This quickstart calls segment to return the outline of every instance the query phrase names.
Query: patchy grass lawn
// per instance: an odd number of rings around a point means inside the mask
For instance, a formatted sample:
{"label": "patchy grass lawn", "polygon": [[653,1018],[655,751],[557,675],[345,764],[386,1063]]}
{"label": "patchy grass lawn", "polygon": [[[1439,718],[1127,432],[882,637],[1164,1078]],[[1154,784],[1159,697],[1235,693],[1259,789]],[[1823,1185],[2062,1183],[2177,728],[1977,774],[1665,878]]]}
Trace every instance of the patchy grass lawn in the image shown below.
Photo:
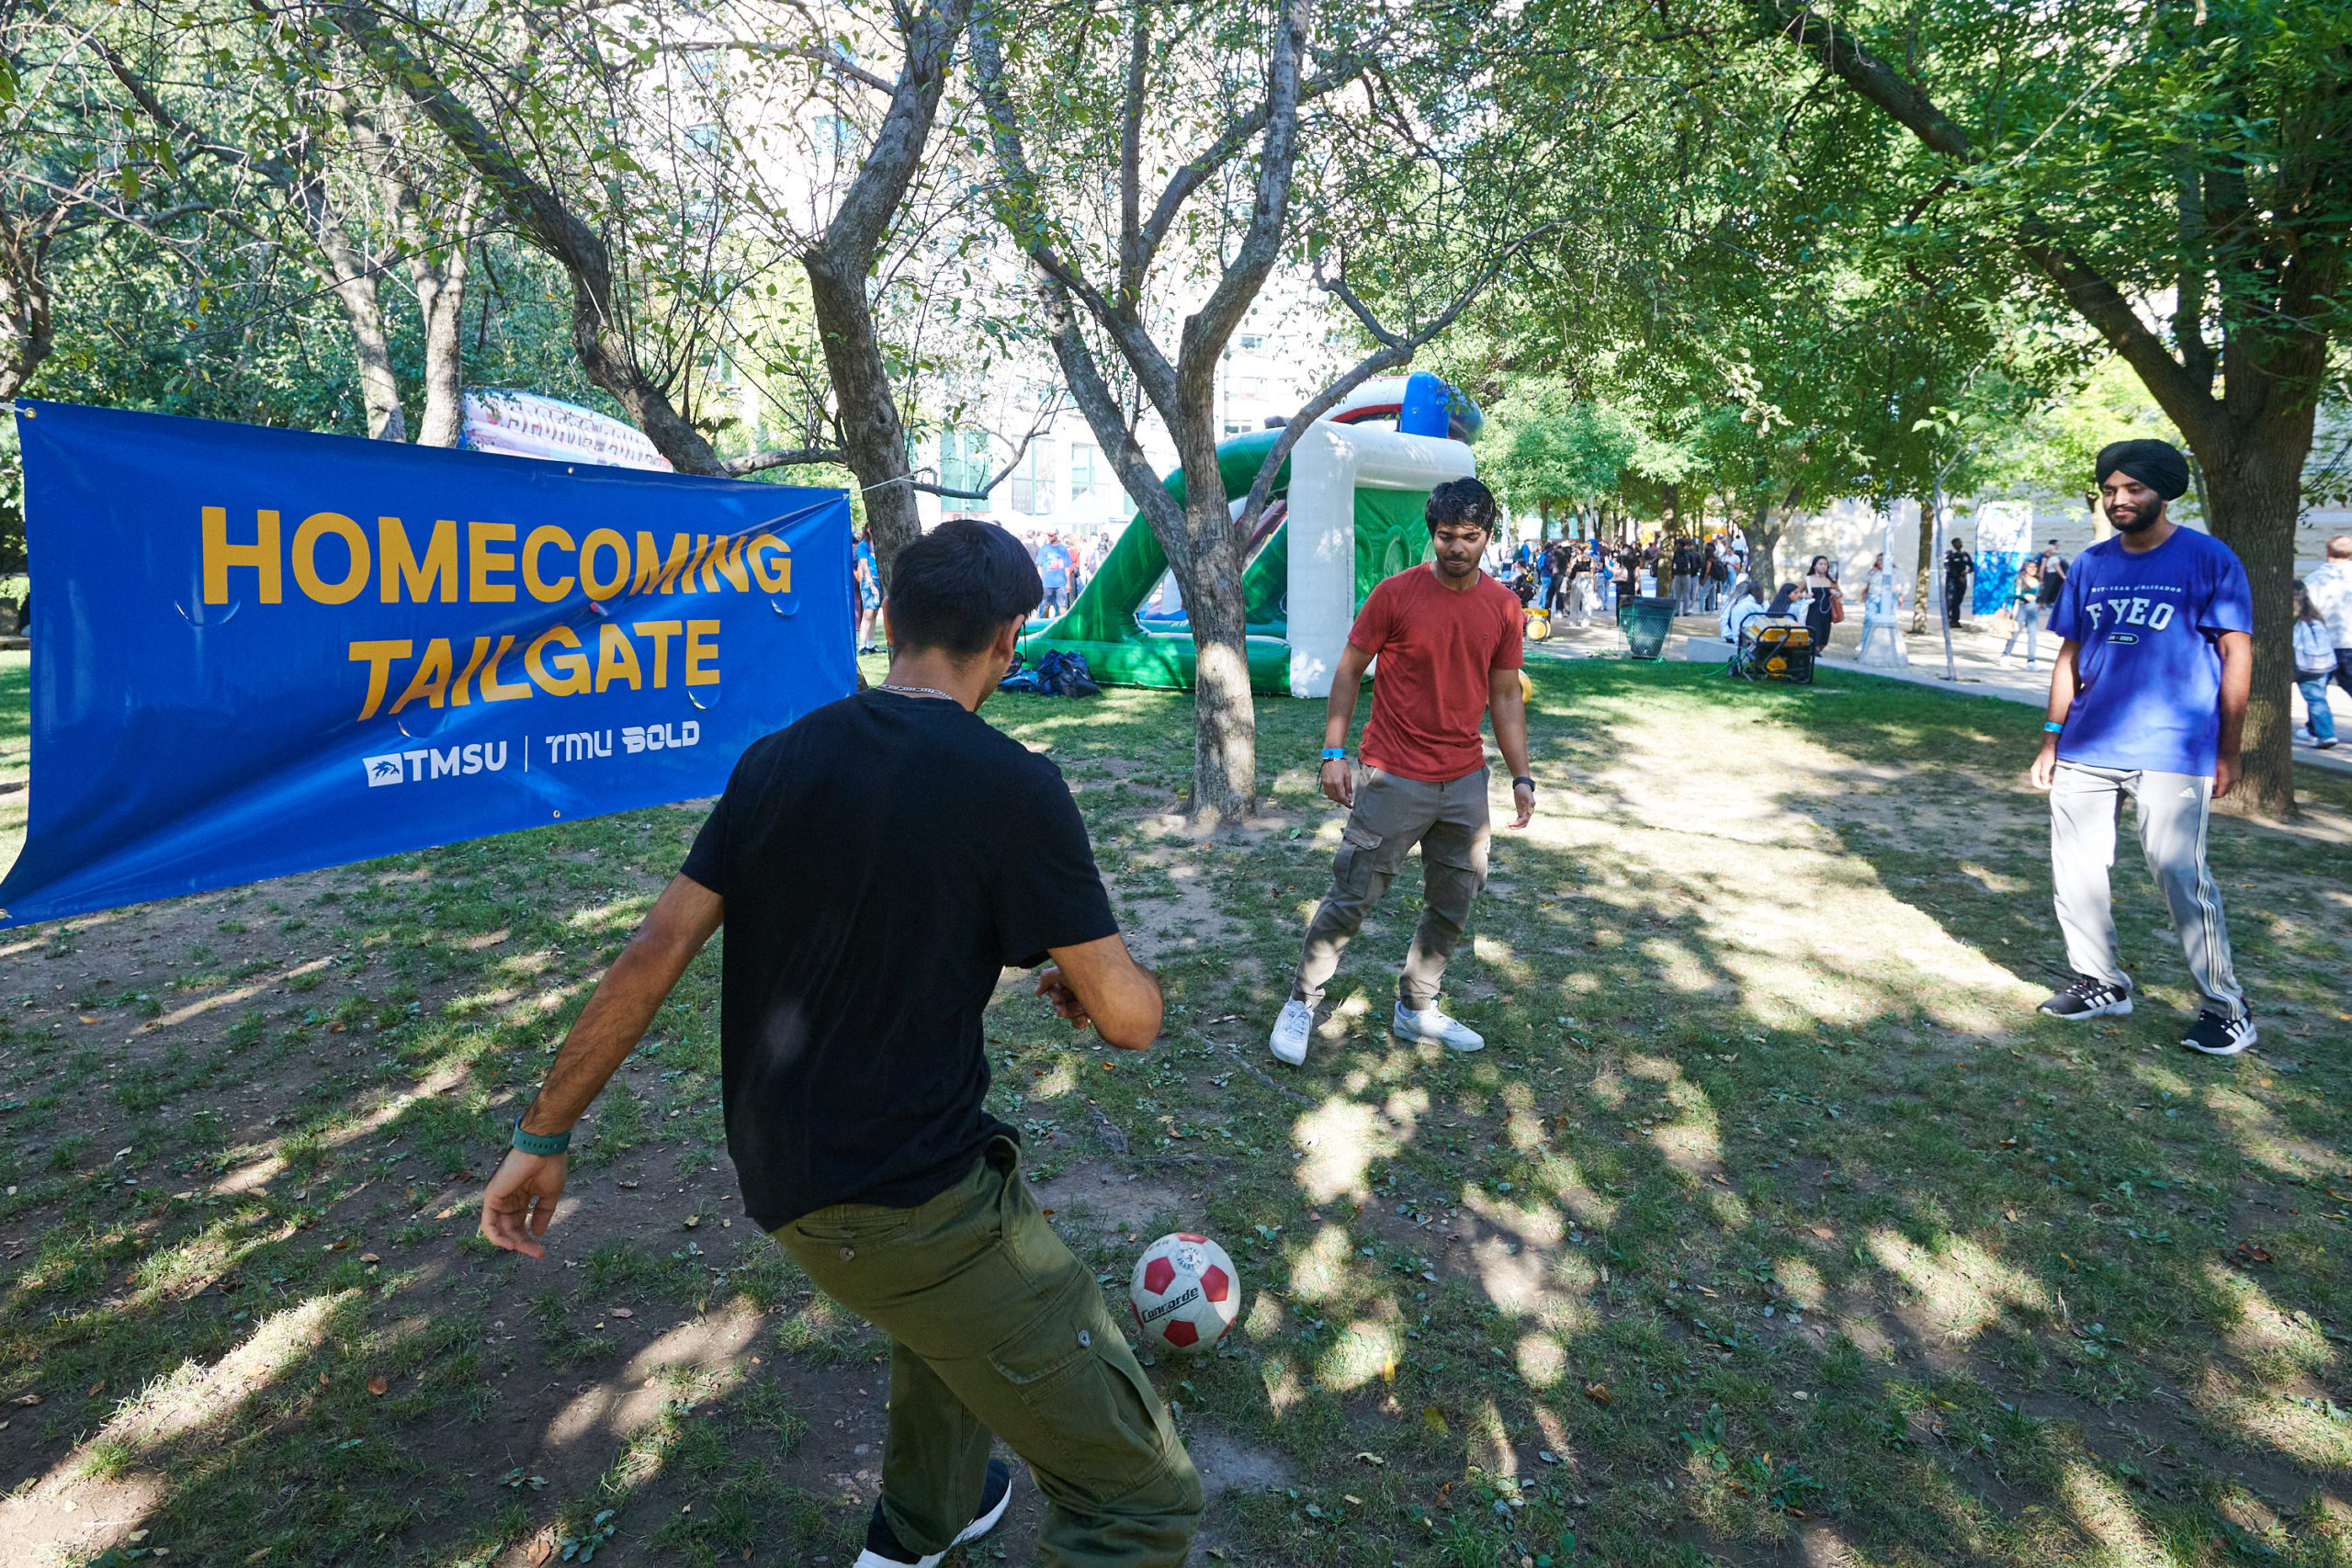
{"label": "patchy grass lawn", "polygon": [[[1199,842],[1171,818],[1190,756],[1185,699],[1123,691],[1086,704],[1000,698],[988,716],[1058,760],[1088,816],[1123,915],[1168,987],[1169,1029],[1146,1056],[1090,1048],[1010,979],[990,1019],[998,1112],[1023,1128],[1042,1202],[1116,1292],[1139,1242],[1180,1222],[1217,1234],[1245,1274],[1245,1319],[1222,1354],[1155,1369],[1215,1496],[1197,1560],[1239,1564],[2352,1563],[2345,980],[2352,919],[2352,789],[2329,774],[2293,829],[2217,821],[2212,843],[2264,1044],[2235,1063],[2182,1053],[2188,979],[2136,857],[2118,868],[2119,916],[2144,998],[2135,1016],[2086,1029],[2032,1016],[2062,958],[2047,897],[2044,806],[2022,785],[2033,711],[1829,673],[1814,691],[1737,690],[1700,668],[1585,660],[1536,667],[1537,828],[1506,836],[1450,1001],[1494,1043],[1475,1059],[1398,1046],[1381,1031],[1419,887],[1410,866],[1349,957],[1307,1068],[1276,1067],[1262,1046],[1340,827],[1312,785],[1319,704],[1261,704],[1272,815],[1243,835]],[[699,963],[582,1133],[573,1184],[546,1262],[493,1254],[471,1238],[474,1196],[566,1021],[684,852],[700,811],[677,807],[608,818],[10,933],[0,946],[0,1562],[513,1564],[595,1547],[603,1562],[850,1563],[879,1472],[883,1348],[739,1217],[717,1111],[716,953]],[[1,662],[0,784],[23,777],[22,663]],[[1037,1504],[1024,1483],[1013,1523],[970,1561],[1029,1562]]]}

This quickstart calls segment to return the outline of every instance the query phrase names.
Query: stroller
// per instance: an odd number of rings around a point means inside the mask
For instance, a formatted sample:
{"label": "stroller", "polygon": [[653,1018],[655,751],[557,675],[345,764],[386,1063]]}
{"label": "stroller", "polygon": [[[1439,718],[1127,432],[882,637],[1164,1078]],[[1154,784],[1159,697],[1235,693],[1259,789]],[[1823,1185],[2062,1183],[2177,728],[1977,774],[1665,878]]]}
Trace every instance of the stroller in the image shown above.
{"label": "stroller", "polygon": [[1758,616],[1747,621],[1741,628],[1738,646],[1725,669],[1728,675],[1753,681],[1775,681],[1809,685],[1814,678],[1815,653],[1809,626],[1791,617]]}

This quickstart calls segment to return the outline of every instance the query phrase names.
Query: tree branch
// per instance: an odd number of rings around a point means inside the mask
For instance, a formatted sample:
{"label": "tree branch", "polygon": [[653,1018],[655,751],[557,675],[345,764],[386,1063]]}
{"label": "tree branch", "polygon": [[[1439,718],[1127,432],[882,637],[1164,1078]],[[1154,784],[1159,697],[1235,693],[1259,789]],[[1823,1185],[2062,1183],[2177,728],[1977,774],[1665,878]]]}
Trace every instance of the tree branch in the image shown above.
{"label": "tree branch", "polygon": [[[1182,208],[1201,184],[1243,151],[1253,139],[1267,128],[1272,105],[1262,101],[1254,109],[1232,121],[1210,146],[1178,170],[1159,197],[1148,222],[1144,224],[1137,265],[1138,275],[1151,265]],[[1300,85],[1298,92],[1299,104],[1316,100],[1356,79],[1362,69],[1351,61],[1347,70],[1326,72]]]}
{"label": "tree branch", "polygon": [[[2195,445],[2211,438],[2222,412],[2208,385],[2200,385],[2141,319],[2119,289],[2080,255],[2052,235],[2041,221],[2029,218],[2019,222],[2015,239],[2025,256],[2057,286],[2073,310],[2098,331],[2139,376],[2168,416]],[[1972,138],[1906,76],[1862,45],[1846,28],[1795,0],[1753,0],[1770,29],[1810,53],[1851,89],[1877,106],[1931,150],[1965,163],[1982,162]]]}
{"label": "tree branch", "polygon": [[842,465],[846,463],[846,453],[834,447],[766,450],[723,461],[721,470],[724,475],[737,478],[782,467],[830,464]]}
{"label": "tree branch", "polygon": [[724,49],[752,55],[798,59],[824,66],[831,73],[888,96],[897,91],[899,85],[858,66],[835,46],[794,45],[743,39],[730,39],[710,42],[680,41],[661,46],[665,52],[691,53],[711,49]]}

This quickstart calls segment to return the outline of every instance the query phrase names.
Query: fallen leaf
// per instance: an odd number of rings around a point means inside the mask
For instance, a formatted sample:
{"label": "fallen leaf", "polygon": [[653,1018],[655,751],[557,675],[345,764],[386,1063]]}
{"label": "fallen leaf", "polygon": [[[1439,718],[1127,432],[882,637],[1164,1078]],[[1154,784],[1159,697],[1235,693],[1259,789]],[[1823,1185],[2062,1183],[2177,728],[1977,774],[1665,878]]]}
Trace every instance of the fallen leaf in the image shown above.
{"label": "fallen leaf", "polygon": [[373,1252],[361,1254],[359,1260],[365,1264],[374,1265],[381,1262],[380,1257]]}
{"label": "fallen leaf", "polygon": [[2018,1222],[2019,1218],[2018,1212],[2013,1209],[2006,1209],[2003,1213],[2006,1220],[2012,1223]]}
{"label": "fallen leaf", "polygon": [[696,1228],[700,1223],[700,1215],[690,1215],[684,1220],[684,1227],[689,1229]]}
{"label": "fallen leaf", "polygon": [[1834,1239],[1835,1234],[1831,1227],[1821,1224],[1815,1224],[1808,1227],[1814,1236],[1820,1239]]}
{"label": "fallen leaf", "polygon": [[2255,1263],[2265,1264],[2272,1262],[2272,1256],[2267,1249],[2245,1241],[2240,1241],[2236,1250]]}
{"label": "fallen leaf", "polygon": [[97,1015],[78,1015],[79,1021],[85,1023],[96,1023],[101,1021]]}
{"label": "fallen leaf", "polygon": [[1611,1403],[1611,1392],[1603,1382],[1590,1382],[1585,1385],[1584,1392],[1588,1397],[1595,1402],[1605,1405]]}
{"label": "fallen leaf", "polygon": [[1113,1062],[1107,1059],[1102,1059],[1100,1064],[1103,1070],[1113,1070],[1114,1066]]}
{"label": "fallen leaf", "polygon": [[436,1220],[447,1220],[452,1218],[457,1213],[457,1207],[453,1205],[437,1212],[433,1217]]}
{"label": "fallen leaf", "polygon": [[328,1386],[330,1380],[329,1373],[322,1371],[318,1375],[318,1382],[322,1387]]}
{"label": "fallen leaf", "polygon": [[1425,1426],[1441,1434],[1447,1434],[1450,1429],[1440,1409],[1433,1404],[1423,1407],[1421,1416]]}
{"label": "fallen leaf", "polygon": [[1057,1211],[1054,1209],[1048,1208],[1040,1211],[1042,1217],[1052,1217]]}
{"label": "fallen leaf", "polygon": [[381,1373],[369,1378],[367,1385],[368,1392],[373,1395],[380,1396],[388,1393],[389,1383],[387,1378]]}
{"label": "fallen leaf", "polygon": [[616,1183],[619,1189],[626,1190],[633,1190],[639,1189],[640,1183],[637,1180],[621,1180]]}
{"label": "fallen leaf", "polygon": [[627,1319],[634,1316],[633,1309],[623,1307],[609,1308],[609,1315],[618,1318]]}
{"label": "fallen leaf", "polygon": [[22,1406],[34,1406],[43,1404],[45,1396],[39,1393],[28,1393],[15,1397],[11,1403]]}
{"label": "fallen leaf", "polygon": [[100,1379],[93,1383],[86,1392],[85,1397],[96,1396],[105,1388],[105,1379]]}
{"label": "fallen leaf", "polygon": [[1361,1451],[1352,1456],[1355,1460],[1377,1466],[1385,1466],[1386,1461],[1381,1455],[1368,1451]]}

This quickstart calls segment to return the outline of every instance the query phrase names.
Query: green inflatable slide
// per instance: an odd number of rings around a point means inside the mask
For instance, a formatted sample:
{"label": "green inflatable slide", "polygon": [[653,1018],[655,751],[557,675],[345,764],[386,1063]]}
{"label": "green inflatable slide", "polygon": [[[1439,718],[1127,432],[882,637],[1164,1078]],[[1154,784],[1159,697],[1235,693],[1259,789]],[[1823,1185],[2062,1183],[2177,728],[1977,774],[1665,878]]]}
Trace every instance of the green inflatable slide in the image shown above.
{"label": "green inflatable slide", "polygon": [[[1279,524],[1257,545],[1245,569],[1244,586],[1251,684],[1261,694],[1314,696],[1329,693],[1329,674],[1357,607],[1378,581],[1430,557],[1423,513],[1429,491],[1444,479],[1472,472],[1469,449],[1459,440],[1402,434],[1381,426],[1317,421],[1278,471],[1272,497],[1285,509]],[[1025,631],[1022,649],[1031,663],[1053,649],[1081,653],[1100,683],[1189,690],[1195,681],[1195,649],[1183,619],[1138,616],[1169,570],[1165,551],[1139,516],[1121,535],[1100,569],[1067,611]],[[1216,448],[1227,494],[1244,495],[1279,434],[1271,428],[1227,439]],[[1184,479],[1180,470],[1162,481],[1180,505],[1184,500]],[[1293,547],[1303,528],[1314,546],[1304,561]]]}

